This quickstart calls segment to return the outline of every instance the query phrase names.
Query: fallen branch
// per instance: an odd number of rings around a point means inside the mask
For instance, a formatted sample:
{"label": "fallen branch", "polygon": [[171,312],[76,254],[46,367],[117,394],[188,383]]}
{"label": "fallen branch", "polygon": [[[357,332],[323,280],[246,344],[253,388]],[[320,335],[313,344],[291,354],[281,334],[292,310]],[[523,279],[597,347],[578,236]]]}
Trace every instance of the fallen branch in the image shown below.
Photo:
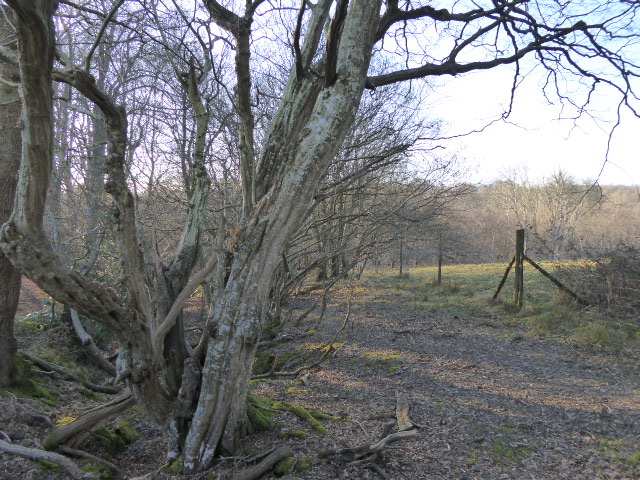
{"label": "fallen branch", "polygon": [[56,453],[38,449],[26,447],[10,443],[0,439],[0,450],[5,452],[34,460],[51,462],[60,466],[66,470],[73,479],[95,479],[97,476],[82,471],[73,461],[62,455]]}
{"label": "fallen branch", "polygon": [[69,424],[53,429],[43,442],[44,446],[47,450],[52,450],[63,444],[68,444],[68,446],[77,446],[88,434],[92,430],[100,426],[113,417],[135,404],[135,399],[128,388],[115,398],[111,402],[87,411],[75,420]]}
{"label": "fallen branch", "polygon": [[85,330],[80,321],[77,311],[71,307],[70,310],[71,322],[75,331],[78,336],[85,351],[98,367],[114,378],[116,374],[116,370],[114,365],[106,359],[103,353],[94,342],[92,337]]}
{"label": "fallen branch", "polygon": [[73,381],[80,384],[87,389],[100,393],[113,394],[119,393],[122,389],[121,387],[99,385],[93,384],[82,379],[76,375],[58,366],[33,356],[21,350],[18,352],[26,359],[43,370],[49,372],[54,372],[62,376],[66,380]]}
{"label": "fallen branch", "polygon": [[[376,442],[372,444],[365,444],[354,447],[335,450],[330,450],[323,452],[322,457],[337,456],[343,461],[351,465],[361,466],[372,469],[384,479],[389,479],[390,477],[376,462],[378,461],[382,452],[391,444],[399,441],[414,438],[419,434],[415,429],[410,429],[415,426],[409,417],[409,405],[405,395],[398,392],[396,407],[396,422],[391,422],[386,424],[380,439]],[[391,430],[397,425],[398,429],[397,433],[391,433]]]}
{"label": "fallen branch", "polygon": [[277,463],[289,457],[293,456],[293,451],[287,447],[280,447],[274,451],[256,465],[247,469],[232,477],[232,480],[256,480],[272,469]]}

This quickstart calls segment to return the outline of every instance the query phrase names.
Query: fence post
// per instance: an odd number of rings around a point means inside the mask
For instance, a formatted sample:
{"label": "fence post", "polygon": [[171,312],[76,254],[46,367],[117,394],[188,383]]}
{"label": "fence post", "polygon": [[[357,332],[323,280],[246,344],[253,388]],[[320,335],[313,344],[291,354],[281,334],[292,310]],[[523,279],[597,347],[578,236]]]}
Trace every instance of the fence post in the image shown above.
{"label": "fence post", "polygon": [[442,277],[442,255],[443,257],[442,248],[442,229],[440,229],[439,236],[438,258],[438,264],[437,281],[437,285],[441,285]]}
{"label": "fence post", "polygon": [[522,307],[523,304],[524,290],[524,239],[525,241],[524,229],[518,229],[516,232],[516,243],[515,266],[515,294],[514,298],[516,310],[519,311]]}

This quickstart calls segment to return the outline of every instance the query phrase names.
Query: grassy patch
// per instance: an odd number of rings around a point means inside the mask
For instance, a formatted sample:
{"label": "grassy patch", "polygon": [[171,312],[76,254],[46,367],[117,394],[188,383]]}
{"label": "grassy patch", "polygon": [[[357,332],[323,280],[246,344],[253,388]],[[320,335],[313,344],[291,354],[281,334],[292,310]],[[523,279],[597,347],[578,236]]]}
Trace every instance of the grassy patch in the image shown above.
{"label": "grassy patch", "polygon": [[531,447],[507,443],[504,439],[497,438],[493,442],[490,448],[492,458],[495,462],[505,464],[512,464],[520,462],[524,458],[532,452]]}
{"label": "grassy patch", "polygon": [[116,478],[115,473],[109,468],[106,465],[89,461],[86,461],[81,464],[80,468],[81,470],[90,474],[93,474],[93,478],[97,478],[99,480],[112,480]]}
{"label": "grassy patch", "polygon": [[[525,295],[523,308],[518,312],[514,305],[513,271],[495,301],[492,297],[504,273],[506,264],[489,264],[444,266],[441,285],[435,282],[437,271],[435,267],[411,269],[409,276],[400,278],[393,272],[366,273],[363,281],[369,288],[369,303],[396,303],[404,301],[399,295],[413,302],[416,309],[441,314],[453,323],[460,317],[468,316],[476,318],[479,326],[494,327],[500,325],[524,325],[532,336],[561,336],[580,343],[585,343],[616,354],[629,344],[637,345],[640,337],[640,324],[626,320],[612,319],[594,309],[581,309],[551,282],[531,266],[525,265],[524,286]],[[541,266],[553,275],[558,275],[559,270],[565,271],[582,266],[579,262],[539,262]]]}
{"label": "grassy patch", "polygon": [[386,350],[381,350],[379,351],[370,351],[363,354],[362,357],[364,359],[367,366],[375,366],[379,365],[386,366],[390,368],[397,368],[397,362],[399,362],[402,356],[394,351]]}

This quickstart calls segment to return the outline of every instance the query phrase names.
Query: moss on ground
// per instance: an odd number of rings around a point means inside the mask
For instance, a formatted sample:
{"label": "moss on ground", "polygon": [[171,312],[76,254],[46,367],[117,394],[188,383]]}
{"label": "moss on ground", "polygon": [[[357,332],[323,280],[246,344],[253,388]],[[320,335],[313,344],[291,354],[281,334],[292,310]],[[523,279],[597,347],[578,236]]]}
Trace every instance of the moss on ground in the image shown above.
{"label": "moss on ground", "polygon": [[37,382],[36,368],[32,363],[25,359],[20,355],[16,355],[16,362],[19,372],[19,374],[13,386],[3,390],[13,394],[18,397],[34,399],[51,406],[54,406],[58,404],[59,393],[44,387]]}
{"label": "moss on ground", "polygon": [[248,400],[248,414],[254,430],[267,430],[273,427],[274,423],[273,419],[276,412],[291,412],[309,424],[314,430],[323,435],[327,433],[327,427],[322,424],[320,420],[340,420],[341,418],[316,411],[307,409],[304,407],[283,401],[273,400],[267,397],[257,397],[249,395]]}
{"label": "moss on ground", "polygon": [[280,461],[274,468],[274,473],[278,476],[283,476],[288,474],[294,471],[301,474],[305,473],[309,470],[311,461],[307,458],[300,458],[290,457]]}
{"label": "moss on ground", "polygon": [[98,429],[93,432],[94,437],[97,438],[107,453],[113,456],[114,455],[124,450],[126,446],[141,438],[141,434],[132,427],[128,421],[124,420],[119,420],[118,425],[113,430],[105,426]]}
{"label": "moss on ground", "polygon": [[85,472],[92,474],[99,480],[114,480],[116,477],[115,473],[108,467],[106,465],[89,461],[86,461],[81,464],[80,469]]}

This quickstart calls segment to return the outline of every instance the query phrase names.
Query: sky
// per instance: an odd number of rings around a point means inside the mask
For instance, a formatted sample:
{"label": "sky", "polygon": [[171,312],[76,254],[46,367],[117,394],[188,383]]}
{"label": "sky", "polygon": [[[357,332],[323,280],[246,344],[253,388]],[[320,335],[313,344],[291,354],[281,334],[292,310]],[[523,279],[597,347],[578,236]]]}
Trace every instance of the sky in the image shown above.
{"label": "sky", "polygon": [[[612,92],[604,92],[593,104],[593,115],[598,119],[584,118],[576,123],[571,120],[557,120],[563,114],[558,104],[552,105],[542,96],[542,73],[534,70],[518,89],[510,121],[514,124],[497,122],[481,132],[445,141],[445,146],[449,153],[455,153],[464,160],[470,179],[477,182],[492,182],[508,169],[526,167],[529,179],[533,181],[540,180],[561,169],[571,174],[578,180],[598,180],[601,185],[640,185],[640,119],[625,113],[611,140],[609,155],[606,162],[607,143],[617,101]],[[457,135],[481,128],[497,118],[508,105],[512,77],[510,67],[473,73],[458,77],[443,77],[438,79],[425,107],[425,113],[432,118],[440,118],[444,125],[443,136]]]}

